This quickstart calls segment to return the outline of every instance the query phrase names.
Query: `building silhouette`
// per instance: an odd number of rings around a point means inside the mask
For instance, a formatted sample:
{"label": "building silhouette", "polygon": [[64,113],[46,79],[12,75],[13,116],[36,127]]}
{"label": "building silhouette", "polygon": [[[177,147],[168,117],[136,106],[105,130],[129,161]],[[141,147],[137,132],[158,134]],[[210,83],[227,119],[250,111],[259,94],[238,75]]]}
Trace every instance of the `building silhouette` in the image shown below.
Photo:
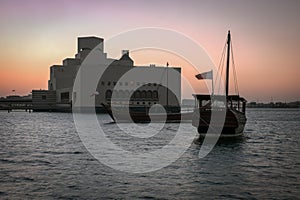
{"label": "building silhouette", "polygon": [[[48,90],[32,90],[33,110],[36,111],[46,111],[50,110],[57,111],[70,111],[71,109],[72,100],[76,100],[77,96],[76,92],[73,92],[73,86],[78,70],[86,57],[97,45],[99,52],[99,66],[106,63],[110,63],[110,64],[100,79],[96,90],[98,94],[95,97],[95,106],[98,111],[103,111],[100,103],[111,104],[113,92],[116,98],[114,100],[116,104],[122,105],[126,99],[130,98],[130,106],[135,107],[144,107],[156,104],[161,104],[167,109],[176,112],[180,109],[181,93],[181,67],[164,67],[152,65],[148,66],[135,66],[133,61],[130,57],[129,50],[123,50],[120,59],[116,59],[108,58],[106,53],[104,51],[104,39],[96,37],[79,37],[77,40],[77,52],[74,58],[67,58],[62,61],[62,65],[54,65],[50,67],[50,78],[48,82]],[[157,72],[161,77],[161,82],[157,83],[147,83],[140,80],[132,80],[124,82],[120,82],[119,79],[127,72],[134,68],[138,70],[144,75],[150,72]],[[117,84],[127,86],[125,90],[116,90],[115,88]],[[167,91],[168,89],[161,85],[172,85],[172,91]],[[130,92],[132,95],[129,97]]]}

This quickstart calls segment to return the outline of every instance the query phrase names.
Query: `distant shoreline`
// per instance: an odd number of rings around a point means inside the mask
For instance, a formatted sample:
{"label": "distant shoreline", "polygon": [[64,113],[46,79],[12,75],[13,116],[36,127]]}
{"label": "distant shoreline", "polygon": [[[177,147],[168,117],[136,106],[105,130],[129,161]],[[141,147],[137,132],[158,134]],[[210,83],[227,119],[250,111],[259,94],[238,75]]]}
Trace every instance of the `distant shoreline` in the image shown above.
{"label": "distant shoreline", "polygon": [[286,103],[280,102],[272,103],[274,102],[266,103],[261,103],[251,102],[247,104],[247,108],[300,108],[300,101],[295,101],[297,102],[292,102]]}

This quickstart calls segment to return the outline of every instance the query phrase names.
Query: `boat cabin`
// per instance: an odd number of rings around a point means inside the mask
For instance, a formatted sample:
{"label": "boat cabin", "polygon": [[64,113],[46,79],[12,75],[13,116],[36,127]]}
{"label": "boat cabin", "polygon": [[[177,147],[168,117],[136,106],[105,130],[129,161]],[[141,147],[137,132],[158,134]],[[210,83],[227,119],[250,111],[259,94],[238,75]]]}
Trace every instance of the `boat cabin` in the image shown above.
{"label": "boat cabin", "polygon": [[[195,108],[201,109],[203,110],[207,109],[207,110],[212,108],[213,107],[219,109],[225,108],[226,95],[209,95],[197,94],[193,94],[193,95],[195,99]],[[246,99],[243,98],[238,95],[231,95],[227,96],[227,102],[226,107],[229,108],[234,109],[240,112],[245,113],[246,109]]]}

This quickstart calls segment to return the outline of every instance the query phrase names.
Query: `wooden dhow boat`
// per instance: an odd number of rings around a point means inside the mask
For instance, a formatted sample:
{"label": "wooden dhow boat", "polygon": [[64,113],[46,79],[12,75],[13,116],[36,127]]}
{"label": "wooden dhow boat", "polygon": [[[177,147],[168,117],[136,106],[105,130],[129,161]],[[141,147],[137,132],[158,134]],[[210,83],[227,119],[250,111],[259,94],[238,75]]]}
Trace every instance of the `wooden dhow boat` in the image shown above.
{"label": "wooden dhow boat", "polygon": [[[198,132],[202,137],[211,136],[219,136],[224,138],[229,137],[237,137],[243,135],[244,128],[247,120],[246,115],[246,99],[238,95],[229,95],[229,84],[230,54],[233,52],[230,50],[231,46],[231,36],[230,31],[228,33],[226,45],[227,45],[226,76],[225,80],[226,92],[225,96],[221,95],[194,94],[195,101],[197,101],[192,122],[193,126],[197,127]],[[201,79],[212,79],[213,84],[213,80],[212,71],[196,75],[196,78]],[[212,111],[217,116],[224,116],[223,120],[217,119],[213,124],[212,128],[210,130],[209,128],[212,123]],[[225,56],[225,47],[223,56]],[[212,90],[214,89],[212,85]]]}

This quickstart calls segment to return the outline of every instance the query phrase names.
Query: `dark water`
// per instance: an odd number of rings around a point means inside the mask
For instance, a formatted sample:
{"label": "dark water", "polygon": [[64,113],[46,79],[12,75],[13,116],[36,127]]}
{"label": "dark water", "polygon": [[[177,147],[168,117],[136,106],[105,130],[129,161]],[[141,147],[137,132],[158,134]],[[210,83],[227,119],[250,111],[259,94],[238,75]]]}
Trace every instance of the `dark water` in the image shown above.
{"label": "dark water", "polygon": [[[238,199],[242,198],[255,199],[269,198],[276,199],[297,199],[300,195],[300,110],[290,109],[248,109],[248,121],[245,131],[245,136],[242,140],[233,142],[224,142],[216,145],[211,153],[203,159],[198,158],[200,145],[196,140],[182,157],[169,166],[158,171],[141,174],[130,174],[114,170],[102,164],[92,157],[86,150],[75,130],[72,114],[60,113],[36,113],[14,112],[10,113],[0,112],[0,199],[118,199],[212,199],[221,198]],[[116,125],[108,123],[110,119],[105,115],[100,115],[99,119],[110,132],[113,140]],[[168,124],[168,130],[172,130],[172,124]],[[193,127],[191,129],[185,131],[196,131]]]}

